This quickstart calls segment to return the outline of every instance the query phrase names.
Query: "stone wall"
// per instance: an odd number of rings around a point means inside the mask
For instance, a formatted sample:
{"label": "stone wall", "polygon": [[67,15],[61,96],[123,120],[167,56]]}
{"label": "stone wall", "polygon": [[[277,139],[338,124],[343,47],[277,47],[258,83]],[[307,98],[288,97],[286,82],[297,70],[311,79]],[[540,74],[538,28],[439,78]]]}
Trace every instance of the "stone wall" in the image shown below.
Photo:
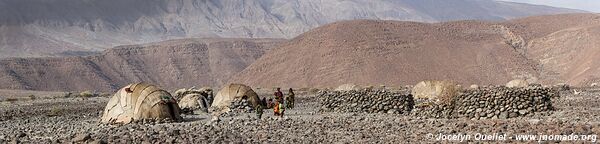
{"label": "stone wall", "polygon": [[442,103],[436,100],[422,99],[414,99],[412,95],[398,92],[392,92],[381,90],[367,91],[369,90],[338,92],[340,91],[323,91],[318,94],[321,104],[321,111],[342,112],[390,113],[401,114],[410,114],[411,116],[429,118],[459,118],[482,119],[489,119],[498,118],[503,119],[524,116],[537,112],[548,111],[553,110],[551,99],[558,96],[558,92],[556,89],[537,86],[532,86],[524,88],[509,88],[502,86],[493,86],[489,87],[482,87],[475,89],[470,89],[462,90],[458,95],[453,97],[450,103]]}
{"label": "stone wall", "polygon": [[393,92],[382,90],[363,90],[357,91],[351,90],[353,91],[322,91],[317,94],[319,98],[321,103],[321,111],[330,112],[355,112],[378,113],[402,114],[406,114],[411,111],[414,104],[412,95],[398,92]]}
{"label": "stone wall", "polygon": [[487,87],[465,90],[453,99],[451,104],[439,104],[431,101],[423,100],[415,100],[418,102],[412,115],[431,118],[459,118],[482,119],[489,119],[498,118],[503,119],[524,116],[535,112],[548,111],[553,109],[551,99],[559,94],[557,91],[551,88],[546,88],[537,86],[522,88],[509,88],[501,86],[499,87]]}
{"label": "stone wall", "polygon": [[255,110],[251,103],[248,100],[244,99],[233,99],[230,104],[226,107],[230,110],[226,112],[225,108],[221,107],[211,107],[208,109],[209,113],[213,114],[213,116],[224,117],[229,117],[236,116],[240,114],[247,113],[253,113]]}

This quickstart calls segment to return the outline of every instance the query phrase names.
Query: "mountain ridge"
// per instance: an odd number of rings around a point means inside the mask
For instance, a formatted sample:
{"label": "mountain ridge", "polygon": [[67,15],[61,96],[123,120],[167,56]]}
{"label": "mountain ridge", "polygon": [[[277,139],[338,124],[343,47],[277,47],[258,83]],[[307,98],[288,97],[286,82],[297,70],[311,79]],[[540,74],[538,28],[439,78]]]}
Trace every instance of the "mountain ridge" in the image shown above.
{"label": "mountain ridge", "polygon": [[17,57],[62,56],[64,51],[99,51],[120,45],[139,44],[162,41],[170,39],[219,37],[228,38],[292,38],[315,27],[341,20],[368,19],[432,22],[472,19],[487,20],[502,20],[534,15],[564,13],[585,12],[583,11],[542,6],[485,0],[458,0],[450,1],[428,0],[385,0],[379,1],[357,0],[334,1],[324,0],[259,0],[255,1],[233,0],[225,0],[221,1],[207,0],[200,1],[188,0],[90,0],[83,1],[71,0],[32,0],[26,1],[0,0],[0,57]]}
{"label": "mountain ridge", "polygon": [[[411,85],[424,80],[453,80],[465,85],[504,84],[513,79],[523,79],[549,85],[563,83],[580,86],[599,81],[597,57],[593,54],[600,53],[592,42],[598,37],[592,32],[597,30],[597,25],[587,26],[600,23],[600,16],[596,14],[565,14],[559,15],[537,16],[501,22],[462,21],[435,23],[424,23],[366,20],[337,22],[314,29],[295,38],[266,54],[232,78],[231,82],[242,83],[262,87],[280,86],[285,87],[334,87],[341,84],[352,83],[363,85],[386,85],[390,86]],[[575,34],[560,31],[584,32],[588,35]],[[566,51],[571,53],[564,55],[560,54]],[[565,66],[574,68],[558,69]],[[581,63],[588,67],[578,67]]]}
{"label": "mountain ridge", "polygon": [[422,80],[453,80],[465,85],[503,84],[515,78],[524,79],[545,84],[564,83],[579,86],[600,82],[598,71],[596,42],[599,36],[595,33],[600,27],[600,16],[596,14],[564,14],[558,15],[538,16],[499,22],[479,21],[459,21],[436,23],[426,23],[399,21],[371,20],[351,20],[328,24],[302,34],[292,40],[274,39],[184,39],[137,45],[119,46],[96,55],[59,58],[9,58],[0,60],[0,89],[58,90],[65,91],[94,89],[104,91],[110,91],[128,83],[142,81],[151,82],[169,89],[196,86],[217,86],[230,82],[243,83],[255,87],[334,87],[341,84],[352,83],[363,85],[379,85],[398,86],[411,85]]}
{"label": "mountain ridge", "polygon": [[119,46],[105,51],[101,54],[88,56],[80,56],[45,58],[10,58],[0,60],[0,89],[19,89],[59,91],[75,91],[88,90],[111,91],[133,82],[147,82],[156,84],[168,89],[196,86],[222,85],[231,75],[240,71],[259,57],[282,41],[281,39],[183,39],[142,45]]}

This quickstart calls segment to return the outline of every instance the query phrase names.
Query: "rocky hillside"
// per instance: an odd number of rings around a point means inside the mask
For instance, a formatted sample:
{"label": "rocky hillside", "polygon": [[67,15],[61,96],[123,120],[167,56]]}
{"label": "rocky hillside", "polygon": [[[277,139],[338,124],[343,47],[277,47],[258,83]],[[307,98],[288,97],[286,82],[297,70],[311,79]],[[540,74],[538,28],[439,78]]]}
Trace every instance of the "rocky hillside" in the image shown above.
{"label": "rocky hillside", "polygon": [[599,82],[598,34],[600,22],[600,16],[593,14],[566,14],[562,15],[539,16],[500,22],[460,21],[454,22],[432,23],[373,20],[358,20],[337,22],[317,28],[288,41],[277,39],[193,39],[177,40],[141,45],[121,46],[93,56],[57,58],[15,58],[0,60],[0,89],[69,90],[112,90],[128,83],[142,81],[151,82],[170,89],[195,85],[208,85],[217,86],[227,82],[238,82],[248,84],[254,87],[333,87],[351,82],[361,85],[381,85],[396,86],[411,85],[420,81],[445,79],[454,80],[464,85],[477,84],[503,84],[515,78],[521,78],[548,84],[565,83],[581,86]]}
{"label": "rocky hillside", "polygon": [[575,85],[584,85],[593,81],[598,81],[598,63],[600,50],[597,45],[599,16],[595,14],[570,14],[564,15],[541,16],[502,22],[487,22],[467,21],[436,23],[425,23],[390,21],[364,20],[338,22],[321,27],[306,33],[284,44],[279,48],[269,52],[232,79],[231,81],[245,83],[255,86],[312,87],[333,87],[347,83],[354,83],[362,85],[390,85],[394,86],[412,84],[425,80],[447,79],[457,81],[463,85],[478,84],[503,84],[515,78],[522,78],[547,84],[564,83]]}
{"label": "rocky hillside", "polygon": [[202,86],[219,85],[228,80],[230,76],[242,70],[270,49],[276,46],[282,40],[276,39],[183,39],[143,45],[120,46],[106,51],[98,55],[79,57],[49,58],[15,58],[0,60],[0,89],[23,89],[46,90],[89,90],[112,91],[132,82],[148,82],[156,84],[168,89],[196,86]]}
{"label": "rocky hillside", "polygon": [[504,42],[506,31],[492,23],[468,21],[429,24],[425,23],[390,21],[361,20],[339,22],[327,25],[308,32],[288,42],[266,54],[235,77],[232,81],[258,86],[325,87],[331,87],[347,83],[353,83],[361,85],[382,85],[395,86],[413,84],[423,80],[452,79],[466,85],[475,84],[502,84],[514,78],[537,77],[536,64],[525,57],[512,47]]}
{"label": "rocky hillside", "polygon": [[335,0],[202,0],[57,0],[0,0],[0,57],[63,56],[73,54],[86,54],[90,51],[98,51],[119,45],[127,45],[161,41],[177,38],[217,37],[276,38],[292,38],[315,27],[341,20],[366,19],[393,20],[432,22],[469,19],[488,20],[501,20],[534,15],[562,13],[583,12],[575,10],[488,0],[454,0],[450,1],[438,0]]}
{"label": "rocky hillside", "polygon": [[574,84],[584,86],[589,86],[590,84],[600,82],[600,15],[594,14],[578,14],[575,15],[542,16],[516,20],[507,25],[518,35],[523,37],[526,41],[523,46],[524,51],[530,59],[532,59],[539,63],[541,69],[540,73],[546,82],[554,82]]}

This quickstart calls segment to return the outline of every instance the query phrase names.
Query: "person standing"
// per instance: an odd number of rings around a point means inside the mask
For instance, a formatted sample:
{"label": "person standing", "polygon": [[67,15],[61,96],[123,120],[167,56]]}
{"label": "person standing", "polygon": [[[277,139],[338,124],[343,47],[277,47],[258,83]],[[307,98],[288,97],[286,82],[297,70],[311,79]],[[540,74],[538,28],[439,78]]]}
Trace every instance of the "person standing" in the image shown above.
{"label": "person standing", "polygon": [[295,95],[292,88],[290,88],[289,91],[287,98],[286,96],[287,102],[287,108],[293,109],[292,108],[294,107]]}
{"label": "person standing", "polygon": [[263,113],[263,109],[262,105],[258,105],[256,108],[256,115],[258,119],[261,119]]}
{"label": "person standing", "polygon": [[267,102],[267,109],[269,109],[273,108],[274,104],[273,100],[270,98]]}
{"label": "person standing", "polygon": [[285,109],[285,105],[284,104],[280,104],[278,105],[279,113],[280,117],[283,118],[284,116]]}
{"label": "person standing", "polygon": [[208,93],[207,94],[207,98],[209,106],[210,105],[212,105],[214,98],[213,91],[211,90],[209,90],[204,92]]}
{"label": "person standing", "polygon": [[261,103],[263,106],[267,106],[267,102],[265,97],[263,97],[261,101]]}
{"label": "person standing", "polygon": [[275,94],[274,92],[275,99],[278,101],[276,102],[282,103],[283,101],[283,94],[280,89],[281,88],[277,88]]}
{"label": "person standing", "polygon": [[279,116],[280,114],[280,105],[281,105],[276,99],[274,106],[273,105],[274,116]]}

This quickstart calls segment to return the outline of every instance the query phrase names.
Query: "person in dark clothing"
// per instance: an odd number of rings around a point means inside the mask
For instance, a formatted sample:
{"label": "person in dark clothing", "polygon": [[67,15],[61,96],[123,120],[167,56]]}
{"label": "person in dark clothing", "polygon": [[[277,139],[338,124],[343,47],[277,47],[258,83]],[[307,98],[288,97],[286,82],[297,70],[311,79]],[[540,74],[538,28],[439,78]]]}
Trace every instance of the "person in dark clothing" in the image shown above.
{"label": "person in dark clothing", "polygon": [[263,112],[263,107],[260,105],[259,104],[256,108],[256,113],[257,119],[261,119]]}
{"label": "person in dark clothing", "polygon": [[276,92],[274,93],[275,99],[278,101],[276,102],[281,102],[279,103],[283,102],[283,94],[280,89],[281,88],[277,88]]}
{"label": "person in dark clothing", "polygon": [[214,96],[212,90],[208,92],[207,93],[207,100],[209,105],[212,105],[214,98]]}
{"label": "person in dark clothing", "polygon": [[267,102],[267,109],[269,109],[273,108],[274,102],[273,104],[273,99],[269,99]]}
{"label": "person in dark clothing", "polygon": [[[264,108],[264,106],[268,106],[268,104],[265,97],[263,97],[261,101],[261,106],[262,104]],[[267,108],[268,108],[269,107],[267,107]]]}
{"label": "person in dark clothing", "polygon": [[287,108],[291,108],[290,109],[294,107],[295,94],[294,93],[292,88],[290,88],[289,91],[288,96],[286,98],[287,102],[286,104]]}

